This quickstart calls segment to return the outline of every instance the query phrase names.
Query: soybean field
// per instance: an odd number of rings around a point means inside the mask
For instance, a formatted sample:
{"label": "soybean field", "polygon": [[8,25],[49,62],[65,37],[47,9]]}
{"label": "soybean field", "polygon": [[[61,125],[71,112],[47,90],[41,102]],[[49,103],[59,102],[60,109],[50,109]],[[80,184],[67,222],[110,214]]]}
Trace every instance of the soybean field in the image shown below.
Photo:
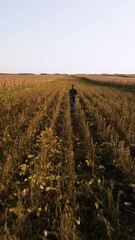
{"label": "soybean field", "polygon": [[[135,78],[127,76],[61,75],[0,75],[0,239],[5,240],[135,240]],[[78,92],[76,99],[74,111],[70,112],[69,90],[73,83]]]}

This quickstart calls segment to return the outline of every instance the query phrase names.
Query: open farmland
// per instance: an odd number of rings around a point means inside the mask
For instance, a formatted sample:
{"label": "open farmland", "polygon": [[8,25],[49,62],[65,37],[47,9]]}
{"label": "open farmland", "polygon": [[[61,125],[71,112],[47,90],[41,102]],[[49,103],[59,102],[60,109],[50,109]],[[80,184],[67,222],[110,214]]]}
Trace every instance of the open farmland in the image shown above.
{"label": "open farmland", "polygon": [[[135,239],[135,121],[135,81],[121,78],[113,77],[109,78],[105,81],[103,76],[84,76],[78,75],[74,76],[54,75],[34,76],[22,75],[0,75],[0,239],[7,240],[77,240],[131,240]],[[75,111],[70,113],[69,98],[68,92],[73,83],[79,92],[76,101]]]}

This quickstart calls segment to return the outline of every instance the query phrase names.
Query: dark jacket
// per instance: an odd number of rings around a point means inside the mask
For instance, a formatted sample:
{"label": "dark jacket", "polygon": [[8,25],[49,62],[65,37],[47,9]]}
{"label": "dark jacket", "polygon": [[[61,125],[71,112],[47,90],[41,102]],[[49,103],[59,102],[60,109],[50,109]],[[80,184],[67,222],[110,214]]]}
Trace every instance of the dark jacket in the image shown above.
{"label": "dark jacket", "polygon": [[75,89],[70,89],[69,91],[69,95],[72,97],[76,97],[77,93],[77,90]]}

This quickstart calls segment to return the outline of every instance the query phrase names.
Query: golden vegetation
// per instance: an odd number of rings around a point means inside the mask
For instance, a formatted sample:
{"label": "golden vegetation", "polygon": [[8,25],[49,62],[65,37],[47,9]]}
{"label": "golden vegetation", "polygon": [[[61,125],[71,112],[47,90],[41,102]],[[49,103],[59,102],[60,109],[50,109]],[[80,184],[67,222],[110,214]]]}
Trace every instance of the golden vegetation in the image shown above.
{"label": "golden vegetation", "polygon": [[[135,116],[135,109],[134,82],[125,82],[117,80],[117,84],[108,78],[106,86],[103,76],[96,76],[91,82],[91,77],[87,76],[71,76],[41,75],[43,76],[0,75],[0,239],[21,240],[38,240],[36,239],[47,240],[51,239],[58,240],[86,240],[90,239],[97,240],[126,240],[134,239],[135,225],[134,219],[135,215],[135,128],[134,122]],[[74,113],[70,112],[68,91],[73,82],[78,90],[78,94]],[[133,85],[132,92],[129,86]]]}

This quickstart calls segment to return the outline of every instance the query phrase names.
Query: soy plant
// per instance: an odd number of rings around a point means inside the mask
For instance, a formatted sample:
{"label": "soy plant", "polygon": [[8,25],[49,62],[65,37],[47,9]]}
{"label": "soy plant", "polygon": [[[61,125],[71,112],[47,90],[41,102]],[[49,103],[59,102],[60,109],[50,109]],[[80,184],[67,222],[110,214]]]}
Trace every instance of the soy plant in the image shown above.
{"label": "soy plant", "polygon": [[59,203],[61,196],[60,192],[59,181],[61,181],[62,161],[63,153],[61,140],[56,136],[54,134],[52,129],[48,128],[41,133],[39,141],[43,142],[42,143],[41,152],[39,156],[36,160],[36,163],[34,168],[33,175],[30,176],[31,180],[31,189],[32,203],[38,205],[41,209],[40,215],[42,216],[45,213],[46,216],[44,220],[44,225],[46,226],[46,230],[48,233],[51,232],[55,232],[59,233],[58,231],[58,227],[60,224],[60,220],[58,215],[59,215],[57,211],[59,211]]}
{"label": "soy plant", "polygon": [[99,178],[96,174],[89,179],[82,180],[79,184],[78,189],[78,194],[80,191],[80,193],[85,200],[84,204],[83,205],[80,198],[79,203],[80,208],[78,209],[78,213],[80,217],[81,224],[80,226],[83,231],[83,233],[85,237],[84,239],[92,238],[93,239],[107,239],[109,240],[120,239],[121,232],[120,223],[120,212],[119,208],[120,204],[120,198],[121,192],[118,192],[116,199],[114,198],[113,189],[113,183],[109,182],[107,183],[104,178],[103,176]]}
{"label": "soy plant", "polygon": [[21,164],[19,168],[19,173],[20,177],[18,179],[19,181],[15,182],[13,189],[14,189],[14,193],[11,196],[13,200],[13,205],[7,208],[7,212],[9,217],[5,225],[7,228],[7,232],[10,232],[10,236],[19,238],[20,235],[24,239],[29,238],[36,239],[44,235],[44,230],[48,234],[54,235],[57,233],[59,236],[59,227],[60,223],[59,214],[59,202],[61,197],[59,183],[60,179],[60,175],[62,164],[62,148],[61,141],[58,137],[53,135],[53,131],[51,129],[47,129],[42,132],[40,141],[44,142],[44,143],[48,149],[48,153],[44,159],[45,163],[44,166],[40,166],[40,158],[43,158],[43,155],[35,158],[33,155],[29,155],[27,160],[25,164]]}

